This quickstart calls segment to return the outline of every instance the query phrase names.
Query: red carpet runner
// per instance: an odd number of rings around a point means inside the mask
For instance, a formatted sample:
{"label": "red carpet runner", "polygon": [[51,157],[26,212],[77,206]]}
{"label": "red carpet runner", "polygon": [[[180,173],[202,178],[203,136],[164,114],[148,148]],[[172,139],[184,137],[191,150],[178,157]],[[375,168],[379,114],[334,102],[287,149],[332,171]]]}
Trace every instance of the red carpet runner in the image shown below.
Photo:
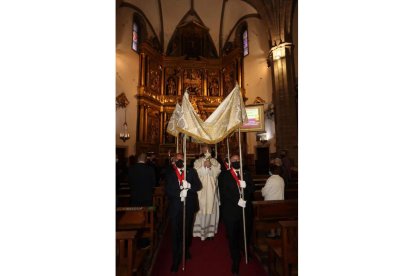
{"label": "red carpet runner", "polygon": [[[182,265],[180,264],[179,270],[177,276],[185,275],[188,276],[192,275],[196,276],[231,276],[231,260],[228,246],[228,242],[226,238],[224,225],[220,222],[217,234],[213,240],[207,240],[203,241],[199,238],[193,238],[192,245],[190,249],[192,258],[186,262],[185,271],[182,271]],[[170,271],[172,261],[171,236],[170,229],[168,228],[163,239],[153,270],[152,276],[158,276],[173,275]],[[251,276],[255,275],[260,276],[266,276],[267,274],[258,260],[254,257],[246,266],[244,256],[240,265],[240,276]]]}

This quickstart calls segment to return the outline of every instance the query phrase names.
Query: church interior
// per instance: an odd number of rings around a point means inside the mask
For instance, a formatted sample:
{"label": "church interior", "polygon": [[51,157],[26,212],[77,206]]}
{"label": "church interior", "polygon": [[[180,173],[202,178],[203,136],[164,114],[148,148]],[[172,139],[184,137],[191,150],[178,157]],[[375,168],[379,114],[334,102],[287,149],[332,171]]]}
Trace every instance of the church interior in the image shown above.
{"label": "church interior", "polygon": [[[253,255],[248,264],[242,263],[239,275],[298,275],[297,227],[298,195],[298,8],[296,0],[157,0],[150,1],[128,0],[116,0],[116,153],[118,161],[124,172],[140,153],[156,156],[157,165],[162,168],[178,150],[183,148],[182,139],[178,139],[167,132],[167,126],[177,103],[181,103],[185,90],[189,94],[189,98],[194,109],[203,121],[208,118],[238,84],[246,107],[259,107],[259,127],[250,131],[236,132],[228,137],[229,150],[225,140],[211,146],[217,159],[223,159],[228,152],[237,153],[241,143],[243,163],[252,176],[255,187],[253,207],[254,211],[253,235],[251,247]],[[117,190],[116,234],[117,238],[117,275],[168,275],[171,255],[169,246],[168,201],[165,194],[163,178],[158,179],[153,194],[153,207],[138,207],[129,205],[130,187],[125,173],[120,175]],[[220,223],[218,235],[211,241],[194,241],[192,252],[193,258],[184,271],[179,270],[178,275],[231,275],[228,266],[230,262],[224,226]],[[284,200],[265,202],[260,192],[269,176],[270,165],[277,159],[288,160],[290,173],[289,182],[285,183]],[[190,140],[186,145],[188,165],[200,155],[200,144]],[[203,266],[201,258],[215,258],[219,266]],[[278,227],[280,234],[279,239],[267,238],[268,230]]]}

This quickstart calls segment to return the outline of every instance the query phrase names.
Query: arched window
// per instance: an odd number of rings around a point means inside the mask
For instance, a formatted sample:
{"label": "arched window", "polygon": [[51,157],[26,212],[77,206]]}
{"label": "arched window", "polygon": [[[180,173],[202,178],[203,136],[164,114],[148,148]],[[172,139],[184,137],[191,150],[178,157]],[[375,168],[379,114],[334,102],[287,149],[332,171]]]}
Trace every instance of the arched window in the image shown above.
{"label": "arched window", "polygon": [[243,52],[243,57],[247,56],[249,53],[249,48],[248,31],[248,27],[246,22],[243,22],[239,24],[236,30],[235,42],[237,45],[237,46],[241,48]]}
{"label": "arched window", "polygon": [[138,20],[136,16],[133,17],[132,35],[132,49],[137,52],[138,52],[139,34],[139,24]]}
{"label": "arched window", "polygon": [[247,25],[244,29],[243,29],[242,36],[242,41],[243,51],[243,55],[244,57],[248,55],[249,53],[248,35]]}

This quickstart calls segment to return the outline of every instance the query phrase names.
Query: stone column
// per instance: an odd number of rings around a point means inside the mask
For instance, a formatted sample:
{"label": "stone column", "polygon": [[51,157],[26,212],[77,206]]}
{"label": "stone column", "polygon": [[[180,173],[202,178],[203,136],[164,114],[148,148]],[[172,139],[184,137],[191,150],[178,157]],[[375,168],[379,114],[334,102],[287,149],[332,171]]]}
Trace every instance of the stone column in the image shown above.
{"label": "stone column", "polygon": [[296,98],[295,81],[294,62],[292,54],[293,49],[293,45],[282,48],[282,56],[280,59],[272,61],[273,99],[275,110],[276,150],[278,151],[284,149],[288,150],[288,156],[294,160],[295,165],[297,165],[298,155],[298,123]]}

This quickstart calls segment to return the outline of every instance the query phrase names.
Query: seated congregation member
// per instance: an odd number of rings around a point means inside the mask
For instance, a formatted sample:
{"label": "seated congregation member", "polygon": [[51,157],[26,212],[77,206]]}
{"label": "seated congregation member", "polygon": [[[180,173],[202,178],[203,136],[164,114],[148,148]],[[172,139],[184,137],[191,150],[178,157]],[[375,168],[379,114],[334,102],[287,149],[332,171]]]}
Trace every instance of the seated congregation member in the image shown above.
{"label": "seated congregation member", "polygon": [[191,243],[194,219],[194,214],[199,210],[197,191],[201,189],[201,183],[196,171],[192,168],[187,167],[186,172],[186,177],[184,174],[184,162],[182,153],[177,153],[172,165],[167,168],[166,173],[166,194],[169,200],[169,215],[172,232],[172,243],[173,257],[171,269],[172,272],[177,272],[182,258],[183,248],[183,201],[186,201],[185,225],[186,225],[185,234],[186,232],[185,245],[186,259],[190,259],[191,255],[189,250]]}
{"label": "seated congregation member", "polygon": [[[285,184],[284,180],[281,176],[283,171],[283,167],[274,164],[272,165],[271,163],[270,167],[270,171],[272,175],[268,178],[265,185],[262,189],[261,191],[264,198],[264,200],[284,200],[284,192]],[[271,229],[267,236],[270,238],[276,238],[278,237],[280,233],[280,229],[278,229],[277,234],[275,230],[276,229]]]}
{"label": "seated congregation member", "polygon": [[[218,182],[220,194],[220,199],[222,210],[222,216],[226,229],[230,253],[232,260],[232,265],[231,270],[234,275],[238,275],[241,258],[241,253],[244,249],[243,210],[245,210],[246,226],[247,248],[249,248],[252,228],[253,210],[252,203],[254,191],[255,188],[251,177],[248,171],[243,170],[243,181],[241,181],[240,168],[240,160],[239,155],[236,154],[231,156],[230,161],[231,169],[222,171],[218,178]],[[244,194],[244,200],[242,200],[242,189]]]}
{"label": "seated congregation member", "polygon": [[156,180],[154,171],[151,167],[146,164],[146,159],[147,157],[145,153],[142,153],[138,156],[137,163],[130,165],[128,172],[128,181],[130,186],[131,192],[131,200],[130,202],[131,206],[153,206],[153,192],[155,185]]}
{"label": "seated congregation member", "polygon": [[199,204],[200,206],[199,211],[196,215],[193,232],[193,237],[200,237],[202,241],[213,237],[217,233],[219,220],[219,202],[217,182],[217,178],[221,171],[219,162],[210,154],[209,146],[205,145],[202,148],[202,153],[199,158],[195,161],[194,166],[202,183],[202,189],[198,193]]}
{"label": "seated congregation member", "polygon": [[283,178],[281,177],[282,167],[274,165],[270,165],[270,170],[272,174],[267,180],[265,185],[262,189],[261,191],[264,198],[264,200],[284,200],[284,192],[285,184]]}
{"label": "seated congregation member", "polygon": [[151,167],[153,168],[155,174],[156,180],[156,184],[154,185],[158,188],[160,179],[161,171],[160,167],[158,165],[157,161],[157,157],[155,153],[151,152],[148,157],[147,164]]}

